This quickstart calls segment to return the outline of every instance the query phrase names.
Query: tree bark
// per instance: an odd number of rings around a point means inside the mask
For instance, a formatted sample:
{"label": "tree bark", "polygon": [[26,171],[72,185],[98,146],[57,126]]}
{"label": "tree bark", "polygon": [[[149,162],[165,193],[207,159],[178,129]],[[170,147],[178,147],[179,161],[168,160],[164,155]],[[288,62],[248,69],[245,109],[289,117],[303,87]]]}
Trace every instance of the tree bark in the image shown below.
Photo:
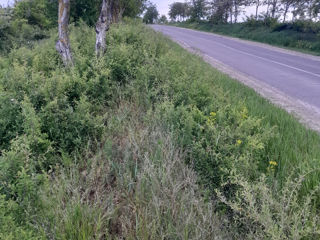
{"label": "tree bark", "polygon": [[68,28],[70,13],[70,0],[59,0],[59,13],[58,18],[59,28],[58,26],[59,34],[59,39],[57,43],[56,44],[56,49],[59,53],[63,61],[65,66],[68,66],[73,65],[73,61],[71,52],[69,39],[68,32]]}
{"label": "tree bark", "polygon": [[238,19],[239,11],[239,7],[238,3],[236,3],[234,9],[235,7],[234,12],[234,23],[237,23]]}
{"label": "tree bark", "polygon": [[266,13],[267,17],[269,17],[270,5],[270,0],[268,0],[267,3],[267,12]]}
{"label": "tree bark", "polygon": [[271,13],[272,18],[275,18],[275,14],[277,9],[278,0],[273,0],[271,4],[272,8]]}
{"label": "tree bark", "polygon": [[123,14],[125,10],[125,9],[122,3],[120,2],[122,1],[116,0],[110,0],[113,1],[111,12],[112,16],[112,23],[117,23],[121,21],[122,19]]}
{"label": "tree bark", "polygon": [[105,53],[106,49],[106,32],[109,30],[112,19],[112,16],[113,0],[103,0],[102,3],[100,15],[96,25],[96,45],[95,47],[97,56],[100,57]]}
{"label": "tree bark", "polygon": [[257,21],[258,17],[258,13],[260,5],[260,0],[257,0],[256,3],[256,9],[255,18]]}
{"label": "tree bark", "polygon": [[284,16],[283,23],[285,23],[287,14],[290,6],[287,2],[287,4],[285,6]]}

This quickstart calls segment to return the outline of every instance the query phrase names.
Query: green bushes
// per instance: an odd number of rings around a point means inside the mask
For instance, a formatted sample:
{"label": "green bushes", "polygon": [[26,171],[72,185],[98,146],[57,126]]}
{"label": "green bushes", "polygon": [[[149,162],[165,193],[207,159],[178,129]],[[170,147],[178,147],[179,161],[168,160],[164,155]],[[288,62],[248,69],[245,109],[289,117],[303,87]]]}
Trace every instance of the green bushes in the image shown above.
{"label": "green bushes", "polygon": [[0,39],[1,39],[0,46],[0,55],[6,55],[10,50],[14,48],[18,48],[22,46],[27,46],[31,47],[34,43],[47,37],[47,33],[39,28],[40,27],[28,25],[25,21],[21,20],[17,20],[8,22],[1,20],[2,17],[0,13]]}
{"label": "green bushes", "polygon": [[[94,30],[83,24],[78,27],[71,26],[71,44],[75,60],[75,68],[65,70],[54,48],[55,37],[51,38],[31,49],[26,47],[14,50],[6,57],[0,59],[0,116],[0,138],[1,142],[0,171],[0,208],[8,208],[0,217],[4,223],[0,229],[13,239],[19,236],[29,239],[95,239],[99,238],[158,239],[164,236],[174,239],[208,239],[214,235],[221,238],[258,239],[291,239],[296,236],[316,239],[319,235],[316,192],[319,179],[320,137],[316,134],[307,130],[288,114],[274,107],[247,88],[220,73],[165,38],[137,22],[129,22],[112,27],[108,35],[108,48],[105,58],[97,59],[94,55]],[[287,202],[293,202],[285,211],[280,207]],[[299,226],[290,224],[298,222],[306,223]],[[295,180],[303,175],[304,181]]]}
{"label": "green bushes", "polygon": [[[257,179],[262,173],[266,173],[269,164],[265,154],[265,147],[272,138],[274,134],[271,128],[263,126],[260,119],[248,116],[248,110],[244,107],[239,109],[230,105],[223,105],[217,106],[217,100],[213,108],[216,110],[206,114],[195,107],[186,107],[180,106],[176,108],[172,105],[165,104],[160,113],[161,118],[174,127],[178,140],[189,153],[189,162],[200,176],[203,183],[212,190],[217,189],[230,177],[230,172],[235,171],[251,180]],[[274,172],[270,173],[273,177]]]}

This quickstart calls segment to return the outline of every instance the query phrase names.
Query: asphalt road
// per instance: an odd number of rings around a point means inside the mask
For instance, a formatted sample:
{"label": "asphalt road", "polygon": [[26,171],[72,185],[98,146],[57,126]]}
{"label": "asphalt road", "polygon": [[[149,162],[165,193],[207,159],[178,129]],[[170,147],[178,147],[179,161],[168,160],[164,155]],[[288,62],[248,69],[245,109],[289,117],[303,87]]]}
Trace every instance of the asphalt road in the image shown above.
{"label": "asphalt road", "polygon": [[279,49],[258,44],[224,37],[214,34],[169,26],[157,25],[153,25],[152,28],[157,31],[159,31],[168,36],[173,40],[185,44],[190,47],[196,49],[210,57],[215,59],[230,67],[234,70],[254,78],[280,91],[293,98],[302,101],[320,111],[320,57],[309,56]]}

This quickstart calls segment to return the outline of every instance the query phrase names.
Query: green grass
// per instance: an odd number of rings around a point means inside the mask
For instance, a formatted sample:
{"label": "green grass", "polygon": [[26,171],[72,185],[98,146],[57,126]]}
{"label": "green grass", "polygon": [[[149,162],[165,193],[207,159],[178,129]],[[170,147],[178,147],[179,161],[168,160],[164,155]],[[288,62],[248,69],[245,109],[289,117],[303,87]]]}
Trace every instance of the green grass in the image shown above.
{"label": "green grass", "polygon": [[320,56],[320,41],[319,32],[315,33],[310,31],[305,32],[296,30],[295,24],[290,25],[280,24],[276,24],[272,27],[263,25],[264,24],[249,25],[248,23],[226,24],[214,25],[208,22],[194,23],[183,22],[174,24],[175,26],[194,29],[202,31],[211,32],[223,35],[259,42],[302,52],[310,54]]}
{"label": "green grass", "polygon": [[0,59],[0,147],[0,238],[11,239],[208,239],[214,236],[223,239],[319,239],[319,198],[320,136],[302,125],[290,115],[259,96],[252,90],[216,70],[196,56],[189,53],[168,39],[136,21],[130,21],[113,27],[108,34],[108,47],[106,55],[99,60],[94,56],[95,30],[83,24],[78,27],[72,27],[70,36],[75,65],[73,69],[65,69],[54,48],[55,35],[31,49],[25,47],[11,51],[9,55]]}

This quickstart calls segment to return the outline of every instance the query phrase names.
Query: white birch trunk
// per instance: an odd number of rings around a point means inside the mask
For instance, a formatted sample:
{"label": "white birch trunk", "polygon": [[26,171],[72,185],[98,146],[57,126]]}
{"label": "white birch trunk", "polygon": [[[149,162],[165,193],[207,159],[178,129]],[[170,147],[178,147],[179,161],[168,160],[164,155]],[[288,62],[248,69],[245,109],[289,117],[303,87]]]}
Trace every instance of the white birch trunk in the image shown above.
{"label": "white birch trunk", "polygon": [[56,49],[59,53],[66,67],[67,66],[73,65],[72,55],[71,52],[69,39],[68,32],[68,28],[70,13],[70,0],[59,0],[59,14],[58,19],[59,27],[59,39],[57,43],[56,44]]}
{"label": "white birch trunk", "polygon": [[103,0],[102,3],[100,15],[96,25],[96,44],[95,48],[97,57],[100,57],[105,53],[106,49],[106,33],[109,29],[112,19],[112,1],[114,0]]}

